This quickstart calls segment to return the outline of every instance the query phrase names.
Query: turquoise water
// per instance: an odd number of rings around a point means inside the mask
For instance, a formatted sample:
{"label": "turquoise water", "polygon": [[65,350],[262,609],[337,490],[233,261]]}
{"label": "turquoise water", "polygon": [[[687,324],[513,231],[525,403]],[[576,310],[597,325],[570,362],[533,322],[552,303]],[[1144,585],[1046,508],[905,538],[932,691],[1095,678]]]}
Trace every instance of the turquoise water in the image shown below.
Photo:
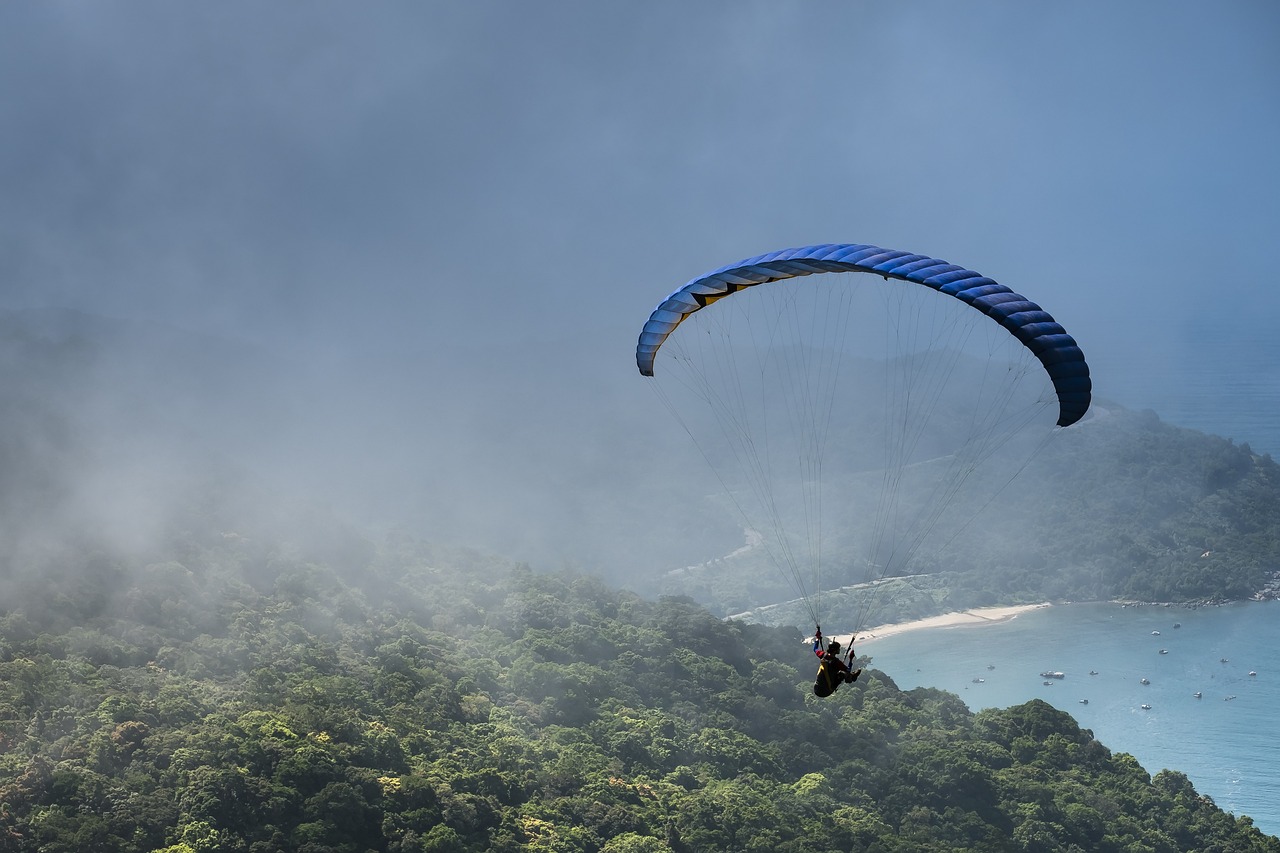
{"label": "turquoise water", "polygon": [[[858,653],[873,657],[873,666],[888,673],[903,690],[924,685],[957,693],[972,709],[1011,706],[1037,697],[1068,713],[1112,751],[1130,753],[1153,775],[1164,767],[1186,773],[1198,790],[1235,815],[1249,815],[1263,832],[1280,836],[1280,656],[1280,602],[1254,602],[1196,609],[1088,604],[1062,605],[1026,613],[1006,623],[915,631],[858,645]],[[1044,685],[1041,671],[1063,671],[1066,677]]]}

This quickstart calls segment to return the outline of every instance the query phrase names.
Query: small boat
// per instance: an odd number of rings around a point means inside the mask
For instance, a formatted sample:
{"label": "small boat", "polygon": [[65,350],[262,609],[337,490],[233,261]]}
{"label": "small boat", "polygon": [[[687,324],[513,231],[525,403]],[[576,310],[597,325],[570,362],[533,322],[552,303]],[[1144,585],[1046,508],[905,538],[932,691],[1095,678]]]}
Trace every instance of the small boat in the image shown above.
{"label": "small boat", "polygon": [[1252,670],[1247,674],[1251,677],[1255,677],[1257,676],[1257,672]]}
{"label": "small boat", "polygon": [[1087,698],[1083,698],[1079,700],[1079,704],[1085,705],[1089,705],[1089,700]]}
{"label": "small boat", "polygon": [[1150,681],[1146,678],[1145,677],[1140,680],[1141,684],[1145,685],[1149,685]]}
{"label": "small boat", "polygon": [[1163,649],[1163,648],[1158,651],[1162,655],[1168,654],[1168,649]]}
{"label": "small boat", "polygon": [[1237,697],[1234,695],[1230,695],[1226,697],[1225,697],[1224,701],[1230,701],[1235,699]]}
{"label": "small boat", "polygon": [[1173,629],[1177,629],[1181,628],[1181,624],[1176,622],[1173,625]]}
{"label": "small boat", "polygon": [[1042,678],[1063,679],[1065,678],[1065,673],[1060,671],[1047,671],[1040,673]]}
{"label": "small boat", "polygon": [[978,677],[972,678],[972,683],[977,684],[985,683],[985,679]]}
{"label": "small boat", "polygon": [[1198,699],[1202,699],[1202,694],[1199,690],[1193,694],[1194,698]]}
{"label": "small boat", "polygon": [[995,665],[991,664],[990,663],[987,667],[988,670],[993,670],[995,669]]}
{"label": "small boat", "polygon": [[1051,686],[1055,683],[1054,682],[1049,680],[1046,680],[1041,683],[1046,686]]}
{"label": "small boat", "polygon": [[1156,630],[1151,631],[1151,635],[1155,636],[1159,636],[1160,635],[1160,631]]}
{"label": "small boat", "polygon": [[1098,671],[1094,670],[1090,670],[1089,675],[1093,676],[1099,674]]}
{"label": "small boat", "polygon": [[1143,704],[1139,707],[1144,710],[1150,710],[1152,706],[1148,704]]}
{"label": "small boat", "polygon": [[1228,663],[1229,661],[1227,658],[1223,657],[1224,658],[1220,658],[1220,663]]}

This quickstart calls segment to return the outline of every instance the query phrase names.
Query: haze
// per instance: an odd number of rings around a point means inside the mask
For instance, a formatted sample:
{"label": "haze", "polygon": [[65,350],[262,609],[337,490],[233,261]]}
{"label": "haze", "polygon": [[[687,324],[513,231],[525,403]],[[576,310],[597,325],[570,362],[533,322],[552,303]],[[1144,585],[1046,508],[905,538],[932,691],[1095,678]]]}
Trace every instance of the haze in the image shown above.
{"label": "haze", "polygon": [[[1280,8],[1268,1],[1147,3],[691,4],[8,3],[0,7],[0,307],[6,323],[51,342],[64,368],[23,370],[27,344],[9,349],[9,442],[24,462],[6,493],[50,482],[67,486],[66,511],[146,536],[145,518],[163,514],[187,476],[193,449],[251,471],[274,488],[326,502],[364,523],[397,525],[553,568],[664,565],[709,556],[665,528],[663,478],[700,464],[634,368],[635,335],[655,303],[686,280],[730,261],[787,246],[861,241],[934,255],[978,270],[1038,300],[1077,337],[1091,362],[1097,395],[1169,416],[1174,394],[1186,426],[1224,431],[1205,406],[1188,405],[1182,374],[1191,370],[1244,410],[1261,390],[1280,400],[1279,368],[1247,343],[1268,340],[1280,307],[1266,254],[1280,225]],[[33,414],[46,410],[76,423],[63,444],[14,443],[13,435],[49,437]],[[1264,435],[1224,433],[1274,454]]]}

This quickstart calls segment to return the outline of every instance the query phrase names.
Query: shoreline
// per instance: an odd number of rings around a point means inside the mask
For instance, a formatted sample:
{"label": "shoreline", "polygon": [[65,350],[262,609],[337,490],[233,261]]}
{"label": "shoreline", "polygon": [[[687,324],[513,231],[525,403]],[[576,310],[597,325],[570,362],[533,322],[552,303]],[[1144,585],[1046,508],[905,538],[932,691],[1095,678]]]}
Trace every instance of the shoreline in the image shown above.
{"label": "shoreline", "polygon": [[[1024,613],[1053,606],[1048,601],[1036,604],[979,608],[953,612],[911,621],[886,624],[863,630],[857,635],[856,642],[861,644],[913,631],[937,628],[954,628],[968,626],[998,624],[1009,621]],[[850,634],[831,637],[846,645],[853,640]]]}
{"label": "shoreline", "polygon": [[[952,612],[910,621],[885,624],[862,630],[856,635],[856,642],[860,644],[918,630],[997,624],[1009,621],[1024,613],[1054,606],[1050,601],[1035,604],[987,607]],[[1246,599],[1205,602],[1167,602],[1114,599],[1091,602],[1064,602],[1064,604],[1079,603],[1108,604],[1126,608],[1156,607],[1194,609],[1271,600],[1273,599],[1256,595]],[[853,635],[842,634],[831,637],[845,645],[854,640]]]}

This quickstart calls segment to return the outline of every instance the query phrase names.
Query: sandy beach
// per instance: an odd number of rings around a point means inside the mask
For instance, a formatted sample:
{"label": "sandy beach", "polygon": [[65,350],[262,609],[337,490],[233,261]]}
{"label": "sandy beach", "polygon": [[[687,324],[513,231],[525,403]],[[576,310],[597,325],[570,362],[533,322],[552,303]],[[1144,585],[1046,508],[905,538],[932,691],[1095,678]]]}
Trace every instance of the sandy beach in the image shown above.
{"label": "sandy beach", "polygon": [[[1052,606],[1047,602],[1037,604],[999,607],[980,608],[949,613],[913,621],[883,625],[859,631],[856,643],[860,646],[868,642],[911,631],[932,628],[951,628],[976,625],[995,624],[1010,620],[1023,613]],[[848,635],[834,637],[847,646],[850,638]]]}

